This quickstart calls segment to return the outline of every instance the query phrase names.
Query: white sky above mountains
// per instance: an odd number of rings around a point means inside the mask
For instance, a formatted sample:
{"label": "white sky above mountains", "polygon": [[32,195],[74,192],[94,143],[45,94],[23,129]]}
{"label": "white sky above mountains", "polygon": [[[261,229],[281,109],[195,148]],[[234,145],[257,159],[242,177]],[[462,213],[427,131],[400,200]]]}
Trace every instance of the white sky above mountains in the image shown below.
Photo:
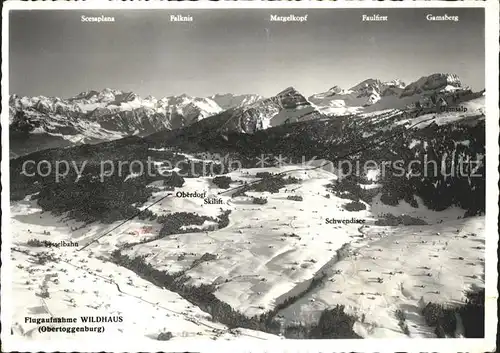
{"label": "white sky above mountains", "polygon": [[[69,97],[91,89],[101,90],[106,87],[135,92],[144,97],[150,94],[157,97],[186,93],[195,96],[207,96],[219,93],[256,93],[269,97],[292,85],[306,96],[327,90],[335,85],[348,88],[368,78],[387,80],[398,78],[408,83],[428,74],[439,72],[458,74],[463,83],[477,90],[484,88],[484,10],[480,9],[374,9],[240,10],[236,9],[175,11],[145,10],[127,11],[12,11],[10,15],[10,94]],[[296,23],[269,22],[270,15],[306,14],[308,22]],[[459,15],[459,22],[430,22],[425,18],[428,13],[435,15]],[[114,16],[115,23],[88,23],[80,21],[82,16]],[[361,22],[361,15],[376,13],[388,17],[388,22]],[[195,21],[189,23],[169,22],[170,14],[192,15]]]}

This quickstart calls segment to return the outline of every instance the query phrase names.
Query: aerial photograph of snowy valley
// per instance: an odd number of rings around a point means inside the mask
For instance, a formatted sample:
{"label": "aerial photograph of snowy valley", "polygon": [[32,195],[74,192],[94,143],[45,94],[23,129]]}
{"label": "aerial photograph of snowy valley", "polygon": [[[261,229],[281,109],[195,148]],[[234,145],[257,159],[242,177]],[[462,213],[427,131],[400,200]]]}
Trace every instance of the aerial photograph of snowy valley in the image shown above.
{"label": "aerial photograph of snowy valley", "polygon": [[9,13],[9,96],[1,126],[9,131],[9,185],[5,191],[10,200],[8,245],[11,264],[10,336],[21,341],[42,343],[63,339],[135,342],[246,341],[321,339],[485,338],[486,149],[485,14],[484,8],[358,8],[354,9],[98,10],[14,10]]}

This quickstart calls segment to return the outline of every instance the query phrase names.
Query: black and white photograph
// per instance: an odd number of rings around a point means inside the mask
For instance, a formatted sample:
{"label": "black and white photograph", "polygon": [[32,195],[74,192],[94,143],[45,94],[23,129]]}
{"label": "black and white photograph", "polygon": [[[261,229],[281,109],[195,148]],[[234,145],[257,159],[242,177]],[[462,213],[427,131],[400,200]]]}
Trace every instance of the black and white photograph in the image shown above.
{"label": "black and white photograph", "polygon": [[214,5],[184,3],[155,5],[124,3],[100,5],[12,3],[4,12],[2,62],[2,350],[81,351],[219,351],[298,350],[319,351],[339,342],[342,349],[372,350],[394,341],[389,351],[446,347],[464,351],[494,351],[496,338],[498,177],[498,55],[498,38],[498,2],[440,5],[416,2],[407,7],[367,2],[366,7],[330,4]]}

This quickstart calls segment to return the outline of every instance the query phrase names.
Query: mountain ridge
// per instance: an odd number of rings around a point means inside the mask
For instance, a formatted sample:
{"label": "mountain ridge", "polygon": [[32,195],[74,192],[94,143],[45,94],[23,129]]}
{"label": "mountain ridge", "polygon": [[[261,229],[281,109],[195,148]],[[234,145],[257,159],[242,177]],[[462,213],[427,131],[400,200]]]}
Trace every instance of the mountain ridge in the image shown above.
{"label": "mountain ridge", "polygon": [[387,109],[404,109],[413,104],[430,105],[429,96],[469,91],[456,74],[435,73],[421,78],[407,85],[400,80],[384,81],[372,78],[364,80],[348,89],[334,86],[325,92],[312,95],[307,99],[293,87],[287,87],[274,96],[266,98],[257,94],[216,94],[209,97],[194,97],[187,94],[165,97],[158,99],[150,95],[144,98],[133,92],[110,88],[84,91],[70,98],[48,97],[44,96],[28,97],[14,94],[9,97],[9,124],[13,157],[40,149],[86,143],[98,143],[133,135],[146,136],[162,130],[173,130],[193,124],[211,117],[215,129],[224,134],[235,132],[250,133],[278,125],[335,116],[358,114]]}
{"label": "mountain ridge", "polygon": [[420,78],[407,85],[399,79],[388,81],[370,78],[359,83],[348,89],[343,89],[338,86],[334,86],[325,92],[315,94],[310,96],[308,100],[317,106],[320,111],[328,115],[358,114],[363,112],[388,109],[389,108],[404,109],[409,105],[418,103],[426,105],[426,98],[434,94],[438,95],[458,91],[470,91],[469,87],[463,85],[458,75],[446,73],[434,73]]}

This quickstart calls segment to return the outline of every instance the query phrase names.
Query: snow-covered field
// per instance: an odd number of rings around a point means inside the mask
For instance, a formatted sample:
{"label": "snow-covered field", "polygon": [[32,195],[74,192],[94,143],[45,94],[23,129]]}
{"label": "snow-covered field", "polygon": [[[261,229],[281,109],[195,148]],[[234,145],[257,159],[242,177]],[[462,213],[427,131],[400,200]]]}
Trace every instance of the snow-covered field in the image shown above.
{"label": "snow-covered field", "polygon": [[[104,333],[86,333],[90,338],[128,340],[135,342],[156,340],[160,332],[171,332],[174,340],[187,338],[194,339],[217,339],[230,340],[242,336],[255,339],[270,339],[278,337],[271,335],[246,329],[236,329],[230,330],[224,325],[211,321],[210,315],[202,311],[177,294],[154,285],[142,279],[131,271],[100,258],[97,252],[91,249],[87,251],[78,251],[79,247],[31,247],[25,243],[30,239],[49,240],[54,243],[62,241],[81,244],[80,240],[85,238],[80,231],[70,231],[75,223],[63,221],[59,218],[43,213],[30,201],[22,201],[12,206],[12,216],[13,246],[11,255],[14,265],[12,290],[13,294],[13,334],[34,340],[55,340],[64,335],[64,339],[72,338],[81,339],[81,333],[39,333],[37,324],[25,322],[25,317],[35,318],[96,316],[123,317],[122,322],[85,324],[92,327],[104,326]],[[46,263],[39,260],[40,253],[50,253],[51,257]],[[104,232],[104,227],[87,229],[88,233]],[[43,287],[48,294],[42,296]],[[50,235],[44,234],[48,230]]]}
{"label": "snow-covered field", "polygon": [[346,311],[359,317],[365,316],[364,322],[357,322],[354,328],[357,333],[364,337],[396,337],[405,335],[399,326],[395,314],[396,310],[403,310],[412,337],[435,337],[434,330],[426,326],[420,310],[429,302],[453,305],[465,302],[464,290],[484,286],[484,218],[478,217],[469,219],[451,220],[435,225],[390,227],[370,226],[364,229],[365,238],[361,244],[357,244],[354,255],[336,263],[330,270],[324,285],[312,291],[308,295],[281,312],[286,320],[294,321],[313,322],[317,321],[322,310],[337,304],[346,305]]}
{"label": "snow-covered field", "polygon": [[[365,211],[350,212],[342,208],[350,201],[330,195],[325,186],[338,177],[332,171],[323,169],[294,170],[301,166],[290,166],[279,168],[243,169],[229,173],[233,187],[256,180],[255,173],[291,171],[286,175],[301,179],[301,183],[287,185],[277,193],[247,191],[247,196],[230,197],[231,192],[216,195],[222,191],[207,178],[187,178],[184,186],[175,191],[206,192],[223,200],[222,204],[204,204],[204,198],[179,198],[171,194],[149,209],[160,216],[175,212],[191,212],[216,218],[224,210],[231,210],[228,226],[222,229],[195,233],[177,234],[121,250],[130,257],[145,256],[145,261],[159,270],[174,273],[184,270],[189,279],[186,285],[215,284],[215,297],[248,316],[264,314],[293,295],[299,299],[280,311],[278,317],[287,323],[316,323],[322,310],[340,303],[359,318],[353,329],[362,337],[385,337],[404,336],[393,313],[399,309],[406,313],[411,337],[434,337],[433,329],[427,327],[420,313],[421,306],[429,301],[452,305],[464,302],[464,290],[472,286],[484,287],[484,217],[462,218],[464,211],[455,208],[440,212],[429,211],[422,205],[416,209],[402,202],[398,207],[384,206],[377,196]],[[279,337],[240,328],[238,333],[210,320],[209,315],[177,294],[149,283],[130,271],[108,261],[110,252],[122,245],[157,235],[162,226],[154,221],[133,220],[119,227],[81,251],[77,247],[37,248],[25,244],[30,239],[78,242],[80,248],[123,222],[86,225],[42,212],[35,202],[26,199],[11,204],[12,256],[15,267],[13,289],[15,301],[14,334],[32,338],[38,337],[33,325],[23,322],[26,316],[42,316],[123,315],[123,323],[106,323],[106,334],[147,340],[156,339],[161,331],[171,331],[176,341],[185,337],[229,339],[242,335],[263,339]],[[404,214],[425,220],[429,225],[411,226],[378,226],[374,223],[386,212],[398,216]],[[36,254],[48,250],[57,260],[37,265]],[[325,276],[317,286],[307,291],[311,279]],[[266,197],[267,204],[252,204],[252,197]],[[332,220],[361,220],[365,223],[333,223]],[[47,299],[37,296],[41,286],[49,292]],[[167,191],[153,193],[151,202],[159,200]],[[207,253],[217,256],[212,260],[200,262],[200,258]],[[303,201],[293,201],[287,196],[302,196]],[[347,249],[339,259],[337,249]]]}

